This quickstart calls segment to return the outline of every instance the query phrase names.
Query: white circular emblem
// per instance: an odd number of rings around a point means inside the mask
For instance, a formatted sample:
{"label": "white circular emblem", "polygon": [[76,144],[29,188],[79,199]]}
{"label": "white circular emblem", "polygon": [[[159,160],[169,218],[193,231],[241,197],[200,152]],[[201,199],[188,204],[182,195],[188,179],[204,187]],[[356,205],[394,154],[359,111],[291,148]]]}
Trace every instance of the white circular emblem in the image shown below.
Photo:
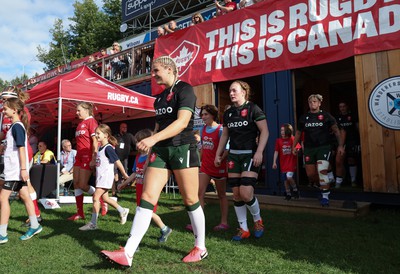
{"label": "white circular emblem", "polygon": [[384,80],[377,84],[372,91],[369,98],[369,110],[373,118],[381,125],[387,128],[395,130],[400,130],[400,76],[396,76]]}

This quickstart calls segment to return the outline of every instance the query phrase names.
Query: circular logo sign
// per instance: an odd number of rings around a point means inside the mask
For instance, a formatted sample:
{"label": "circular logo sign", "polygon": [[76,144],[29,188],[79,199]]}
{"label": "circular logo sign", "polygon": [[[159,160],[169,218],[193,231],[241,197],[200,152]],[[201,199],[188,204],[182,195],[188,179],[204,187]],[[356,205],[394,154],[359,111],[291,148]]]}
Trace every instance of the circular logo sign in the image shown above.
{"label": "circular logo sign", "polygon": [[372,91],[369,98],[369,110],[373,118],[381,125],[387,128],[395,130],[400,130],[400,76],[396,76],[384,80],[377,84]]}

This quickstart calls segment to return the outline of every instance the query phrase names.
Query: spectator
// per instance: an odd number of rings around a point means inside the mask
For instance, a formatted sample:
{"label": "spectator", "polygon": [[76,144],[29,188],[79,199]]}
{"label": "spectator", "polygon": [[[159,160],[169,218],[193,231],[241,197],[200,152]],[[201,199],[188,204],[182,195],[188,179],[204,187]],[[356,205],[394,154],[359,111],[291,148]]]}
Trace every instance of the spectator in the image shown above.
{"label": "spectator", "polygon": [[[279,161],[280,167],[281,177],[285,187],[286,195],[285,199],[289,201],[292,197],[291,189],[292,187],[294,198],[299,198],[299,195],[295,180],[294,179],[294,173],[297,168],[297,157],[292,152],[292,145],[294,140],[293,133],[293,127],[289,124],[285,124],[281,126],[280,131],[281,138],[276,139],[275,148],[273,159],[273,163],[272,168],[277,170],[277,159],[279,155]],[[300,144],[296,149],[301,148]]]}
{"label": "spectator", "polygon": [[34,155],[33,162],[35,164],[48,164],[53,162],[54,164],[55,159],[54,154],[51,150],[47,149],[47,145],[46,142],[42,141],[41,140],[38,144],[38,152]]}
{"label": "spectator", "polygon": [[61,141],[62,149],[62,150],[60,154],[61,155],[61,159],[60,159],[62,167],[60,174],[59,183],[60,185],[64,186],[65,183],[73,180],[73,166],[75,162],[75,159],[77,151],[73,149],[72,150],[72,145],[70,141],[66,139],[65,139]]}
{"label": "spectator", "polygon": [[348,106],[346,102],[342,101],[339,104],[339,114],[336,118],[342,135],[344,139],[345,149],[345,154],[341,155],[337,154],[336,157],[336,188],[340,188],[342,182],[345,175],[345,167],[344,163],[347,157],[347,162],[350,174],[351,184],[355,188],[357,185],[356,181],[357,169],[357,161],[360,145],[360,138],[358,128],[358,117],[350,111]]}
{"label": "spectator", "polygon": [[165,33],[165,28],[164,30],[163,26],[159,26],[157,29],[158,38],[159,37],[163,36],[167,33]]}
{"label": "spectator", "polygon": [[236,79],[231,85],[229,89],[229,95],[233,104],[224,114],[223,125],[223,132],[220,139],[214,162],[216,167],[221,165],[223,152],[229,139],[230,148],[227,161],[228,171],[228,182],[232,189],[233,194],[235,211],[240,228],[232,240],[239,241],[250,237],[250,232],[247,223],[247,210],[249,210],[253,218],[254,226],[254,234],[255,238],[263,237],[264,231],[263,221],[261,217],[259,204],[257,199],[254,195],[254,189],[263,161],[263,153],[269,136],[269,132],[265,115],[261,108],[252,102],[248,101],[250,96],[250,86],[245,82]]}
{"label": "spectator", "polygon": [[[112,75],[114,80],[120,80],[122,77],[123,70],[126,68],[126,65],[124,61],[123,63],[124,57],[123,55],[118,55],[120,56],[115,56],[111,61],[111,66],[113,70]],[[122,49],[122,48],[118,42],[114,42],[110,51],[111,54],[118,54]]]}
{"label": "spectator", "polygon": [[241,0],[239,3],[239,9],[240,9],[250,6],[259,2],[260,2],[264,0]]}
{"label": "spectator", "polygon": [[[128,172],[128,160],[130,153],[134,150],[135,146],[135,141],[134,137],[131,133],[127,132],[127,124],[125,123],[120,123],[119,133],[115,135],[116,140],[117,138],[118,144],[115,148],[117,154],[123,166],[126,173]],[[120,172],[116,173],[117,177],[116,176],[117,185],[121,181],[120,179],[122,174]],[[112,189],[112,196],[116,196],[116,185],[114,182]]]}
{"label": "spectator", "polygon": [[169,23],[169,24],[164,25],[165,32],[167,32],[164,34],[172,33],[176,31],[180,30],[180,29],[177,25],[176,21],[172,20]]}
{"label": "spectator", "polygon": [[191,20],[191,24],[192,26],[203,22],[205,21],[201,14],[202,13],[196,13],[194,14],[193,15]]}
{"label": "spectator", "polygon": [[216,16],[224,15],[237,9],[237,4],[231,0],[224,0],[225,5],[223,6],[216,0],[215,0],[216,10]]}
{"label": "spectator", "polygon": [[310,182],[313,183],[319,182],[322,196],[320,203],[322,207],[329,206],[329,200],[330,188],[328,175],[327,175],[329,167],[329,159],[331,148],[331,141],[330,132],[332,131],[337,138],[338,144],[337,153],[343,155],[344,153],[343,140],[334,117],[329,113],[320,109],[323,98],[320,94],[313,94],[308,97],[309,112],[301,116],[298,121],[297,128],[294,142],[293,140],[292,152],[296,154],[295,146],[296,146],[301,136],[302,132],[304,132],[304,162],[307,175]]}

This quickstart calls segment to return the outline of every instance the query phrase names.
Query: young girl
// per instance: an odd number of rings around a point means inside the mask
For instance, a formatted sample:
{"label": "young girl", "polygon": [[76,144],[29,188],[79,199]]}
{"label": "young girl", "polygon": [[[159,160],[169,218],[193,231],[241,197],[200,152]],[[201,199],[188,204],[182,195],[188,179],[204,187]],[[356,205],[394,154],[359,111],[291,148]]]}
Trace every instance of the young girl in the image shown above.
{"label": "young girl", "polygon": [[[139,207],[140,203],[143,190],[143,180],[145,171],[147,166],[146,161],[148,157],[148,153],[142,150],[139,150],[135,160],[135,163],[133,167],[133,172],[130,177],[117,187],[120,189],[124,188],[134,180],[136,184],[136,202]],[[168,236],[172,233],[172,229],[165,225],[161,219],[156,213],[157,207],[157,203],[153,210],[152,219],[154,222],[160,229],[161,236],[158,238],[158,242],[163,243],[167,241]],[[135,139],[139,142],[144,139],[152,136],[152,131],[148,129],[138,131],[135,135]]]}
{"label": "young girl", "polygon": [[27,115],[24,109],[24,104],[17,98],[11,98],[4,101],[3,106],[3,113],[8,117],[12,119],[13,123],[8,131],[6,135],[6,146],[4,154],[4,170],[5,182],[2,190],[0,194],[1,215],[0,220],[0,243],[4,243],[8,242],[7,229],[10,213],[10,209],[9,198],[12,191],[19,191],[20,196],[25,205],[31,225],[26,234],[20,237],[20,240],[27,240],[42,231],[42,226],[39,225],[32,200],[30,197],[27,185],[29,178],[29,165],[27,147],[27,130],[29,125]]}
{"label": "young girl", "polygon": [[97,221],[100,209],[100,197],[105,202],[117,209],[120,215],[120,223],[125,225],[129,211],[129,208],[123,208],[115,201],[109,197],[108,192],[112,187],[114,179],[114,163],[125,178],[129,177],[126,173],[122,164],[118,158],[114,148],[118,144],[116,138],[112,134],[110,127],[105,124],[100,124],[95,131],[95,135],[97,140],[101,145],[97,154],[96,163],[96,189],[93,195],[93,209],[91,221],[87,224],[79,228],[79,229],[84,231],[97,229]]}
{"label": "young girl", "polygon": [[[275,150],[273,158],[273,163],[272,168],[277,170],[277,166],[276,162],[279,155],[279,159],[282,181],[283,179],[285,185],[286,195],[285,199],[289,201],[292,197],[291,190],[292,187],[294,198],[299,198],[298,190],[295,182],[293,176],[297,168],[297,156],[292,153],[292,147],[294,138],[293,133],[293,127],[289,124],[283,124],[280,129],[281,138],[277,138],[275,145]],[[298,149],[302,147],[300,146],[295,148]]]}

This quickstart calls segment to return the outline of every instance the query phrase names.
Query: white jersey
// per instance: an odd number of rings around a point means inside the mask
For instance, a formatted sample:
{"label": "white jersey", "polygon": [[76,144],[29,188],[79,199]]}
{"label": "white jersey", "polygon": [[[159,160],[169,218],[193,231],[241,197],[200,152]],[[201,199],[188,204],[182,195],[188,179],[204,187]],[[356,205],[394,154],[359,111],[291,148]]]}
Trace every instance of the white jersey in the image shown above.
{"label": "white jersey", "polygon": [[[20,173],[21,169],[25,169],[29,172],[29,162],[27,146],[27,136],[25,128],[22,122],[17,122],[12,124],[6,135],[6,146],[4,154],[4,171],[5,181],[22,181]],[[25,163],[26,163],[25,167],[21,167],[18,148],[16,142],[16,141],[12,135],[12,129],[17,123],[23,128],[25,136],[25,155],[26,159]]]}
{"label": "white jersey", "polygon": [[107,147],[110,146],[112,147],[111,144],[108,144],[98,151],[96,161],[96,187],[108,189],[111,189],[113,184],[114,178],[114,163],[111,163],[109,159],[106,155],[105,152]]}

